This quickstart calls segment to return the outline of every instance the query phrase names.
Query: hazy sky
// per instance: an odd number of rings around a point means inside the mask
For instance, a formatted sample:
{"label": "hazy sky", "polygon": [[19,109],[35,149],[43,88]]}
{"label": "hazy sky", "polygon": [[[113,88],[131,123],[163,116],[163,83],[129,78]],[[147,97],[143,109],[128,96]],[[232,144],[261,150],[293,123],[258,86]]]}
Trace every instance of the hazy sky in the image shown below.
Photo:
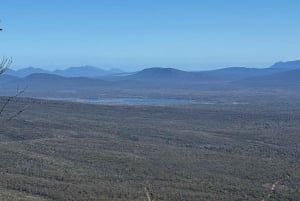
{"label": "hazy sky", "polygon": [[0,0],[0,17],[2,21],[0,25],[4,30],[0,35],[0,55],[12,56],[14,60],[14,68],[32,66],[52,69],[72,66],[91,65],[102,67],[117,67],[130,70],[154,66],[173,67],[191,70],[195,70],[231,66],[265,67],[279,60],[292,60],[300,58],[300,0],[176,0],[17,0]]}

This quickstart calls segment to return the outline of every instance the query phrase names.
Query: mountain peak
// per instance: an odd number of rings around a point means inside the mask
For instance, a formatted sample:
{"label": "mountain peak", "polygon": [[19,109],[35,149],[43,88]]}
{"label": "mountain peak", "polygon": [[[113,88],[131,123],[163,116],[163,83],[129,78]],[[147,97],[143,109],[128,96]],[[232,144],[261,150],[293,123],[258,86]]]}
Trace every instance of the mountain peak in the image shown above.
{"label": "mountain peak", "polygon": [[186,72],[184,71],[173,68],[169,68],[157,67],[154,67],[150,68],[144,69],[138,73],[173,73]]}

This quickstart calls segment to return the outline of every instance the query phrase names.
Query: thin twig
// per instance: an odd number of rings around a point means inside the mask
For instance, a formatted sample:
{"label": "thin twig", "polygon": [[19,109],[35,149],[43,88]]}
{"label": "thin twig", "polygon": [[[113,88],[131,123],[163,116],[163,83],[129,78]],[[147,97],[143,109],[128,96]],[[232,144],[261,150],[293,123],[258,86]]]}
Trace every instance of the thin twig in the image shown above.
{"label": "thin twig", "polygon": [[5,110],[9,103],[14,99],[18,97],[22,94],[24,93],[27,88],[27,87],[23,89],[18,91],[14,96],[12,96],[8,97],[8,98],[1,108],[0,111],[0,115],[2,115],[4,110]]}
{"label": "thin twig", "polygon": [[9,121],[10,121],[18,116],[26,110],[29,106],[28,105],[26,106],[13,115],[6,120]]}
{"label": "thin twig", "polygon": [[266,201],[269,200],[272,194],[275,190],[277,186],[279,183],[279,181],[275,181],[277,182],[273,183],[267,196],[266,199],[262,199],[262,201]]}
{"label": "thin twig", "polygon": [[152,201],[149,193],[146,187],[144,188],[148,201]]}
{"label": "thin twig", "polygon": [[4,72],[12,63],[12,58],[9,58],[3,57],[2,61],[0,63],[0,74],[4,73]]}
{"label": "thin twig", "polygon": [[150,184],[148,189],[147,187],[144,188],[148,201],[155,201],[153,192],[152,192]]}

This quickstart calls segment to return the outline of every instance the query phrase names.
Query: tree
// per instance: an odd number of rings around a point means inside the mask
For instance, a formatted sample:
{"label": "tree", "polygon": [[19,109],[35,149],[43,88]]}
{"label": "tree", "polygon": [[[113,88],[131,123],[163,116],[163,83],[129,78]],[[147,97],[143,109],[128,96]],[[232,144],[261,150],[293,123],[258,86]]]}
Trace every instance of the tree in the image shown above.
{"label": "tree", "polygon": [[[0,63],[0,75],[4,73],[9,67],[12,63],[12,58],[3,57],[1,62]],[[25,90],[25,89],[21,90],[18,90],[16,94],[13,96],[8,97],[0,109],[0,116],[2,115],[5,109],[10,102],[14,99],[22,94]],[[10,120],[14,118],[20,114],[26,109],[24,108],[23,108],[11,116],[8,117],[7,120]],[[0,32],[1,31],[4,29],[0,28]]]}

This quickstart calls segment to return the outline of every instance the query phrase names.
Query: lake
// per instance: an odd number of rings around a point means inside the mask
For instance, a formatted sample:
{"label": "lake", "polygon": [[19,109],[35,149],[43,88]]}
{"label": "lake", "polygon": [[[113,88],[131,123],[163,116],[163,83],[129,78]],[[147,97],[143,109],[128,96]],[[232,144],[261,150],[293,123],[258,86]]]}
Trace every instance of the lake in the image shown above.
{"label": "lake", "polygon": [[184,104],[189,104],[196,103],[196,101],[194,100],[186,99],[166,98],[46,98],[44,99],[53,100],[60,100],[67,101],[84,103],[99,104],[112,104],[119,105],[117,104],[123,105],[121,104],[130,105],[163,105]]}

